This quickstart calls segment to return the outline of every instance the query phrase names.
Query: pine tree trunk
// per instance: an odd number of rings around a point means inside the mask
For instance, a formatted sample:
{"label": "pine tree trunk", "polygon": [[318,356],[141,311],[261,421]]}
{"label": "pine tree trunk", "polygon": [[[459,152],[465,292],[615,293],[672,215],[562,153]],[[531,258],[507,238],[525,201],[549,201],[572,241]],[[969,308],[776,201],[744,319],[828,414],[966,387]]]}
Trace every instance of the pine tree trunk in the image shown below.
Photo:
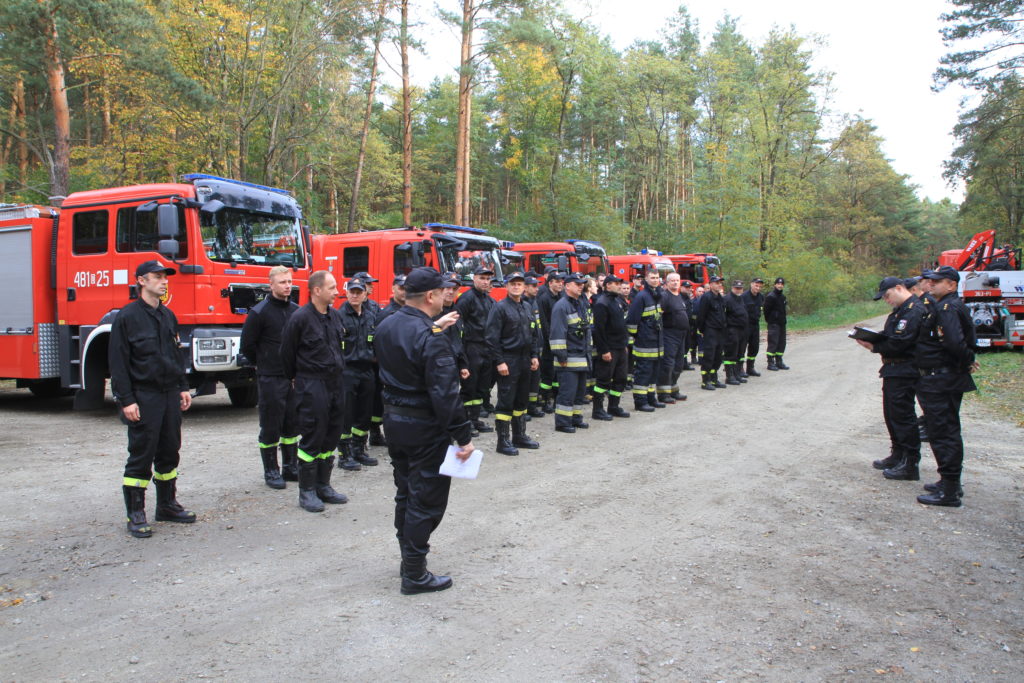
{"label": "pine tree trunk", "polygon": [[59,44],[59,37],[52,12],[45,16],[43,29],[44,37],[44,69],[53,109],[55,134],[52,157],[50,161],[50,190],[53,195],[66,196],[69,190],[70,166],[70,113],[67,96],[63,60]]}
{"label": "pine tree trunk", "polygon": [[411,119],[411,93],[409,73],[408,40],[408,0],[401,0],[401,33],[400,44],[402,68],[402,128],[403,132],[402,149],[403,192],[402,214],[404,226],[410,226],[412,222],[412,142]]}
{"label": "pine tree trunk", "polygon": [[373,44],[374,49],[369,80],[366,107],[365,105],[360,137],[360,141],[349,209],[347,232],[353,232],[361,186],[366,153],[366,148],[376,87],[380,50],[380,44],[382,40],[385,16],[387,5],[386,0],[380,0],[378,5],[377,22]]}

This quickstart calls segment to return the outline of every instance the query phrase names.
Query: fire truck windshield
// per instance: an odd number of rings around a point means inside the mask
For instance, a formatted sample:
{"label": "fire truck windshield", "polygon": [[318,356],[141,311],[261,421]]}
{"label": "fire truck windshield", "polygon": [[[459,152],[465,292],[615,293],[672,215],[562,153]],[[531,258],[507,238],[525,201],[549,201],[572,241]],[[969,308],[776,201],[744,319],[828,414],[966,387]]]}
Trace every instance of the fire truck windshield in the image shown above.
{"label": "fire truck windshield", "polygon": [[607,274],[607,258],[605,249],[601,245],[578,241],[573,244],[576,255],[577,269],[584,274],[595,275]]}
{"label": "fire truck windshield", "polygon": [[263,265],[283,265],[291,267],[301,267],[306,265],[300,226],[296,218],[257,213],[235,208],[225,207],[215,213],[200,211],[201,228],[204,246],[208,258],[214,261]]}
{"label": "fire truck windshield", "polygon": [[447,240],[438,240],[437,245],[442,272],[455,272],[466,287],[472,285],[473,271],[480,266],[484,266],[494,271],[496,281],[501,281],[503,277],[501,266],[501,253],[497,241],[476,239],[461,235],[452,235],[466,245],[460,250],[461,245],[452,243]]}

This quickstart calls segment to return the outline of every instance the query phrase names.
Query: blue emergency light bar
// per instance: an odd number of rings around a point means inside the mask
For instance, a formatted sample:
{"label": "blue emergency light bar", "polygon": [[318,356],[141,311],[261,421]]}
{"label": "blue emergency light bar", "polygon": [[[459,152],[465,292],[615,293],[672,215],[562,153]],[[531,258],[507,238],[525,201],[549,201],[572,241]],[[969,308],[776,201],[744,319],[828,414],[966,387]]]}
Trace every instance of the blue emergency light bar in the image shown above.
{"label": "blue emergency light bar", "polygon": [[423,227],[431,229],[441,229],[456,230],[473,234],[485,235],[489,233],[484,229],[443,223],[426,223]]}
{"label": "blue emergency light bar", "polygon": [[231,179],[216,176],[208,174],[195,173],[181,175],[181,179],[188,181],[192,181],[205,179],[221,181],[285,195],[291,197],[293,196],[291,192],[287,190]]}

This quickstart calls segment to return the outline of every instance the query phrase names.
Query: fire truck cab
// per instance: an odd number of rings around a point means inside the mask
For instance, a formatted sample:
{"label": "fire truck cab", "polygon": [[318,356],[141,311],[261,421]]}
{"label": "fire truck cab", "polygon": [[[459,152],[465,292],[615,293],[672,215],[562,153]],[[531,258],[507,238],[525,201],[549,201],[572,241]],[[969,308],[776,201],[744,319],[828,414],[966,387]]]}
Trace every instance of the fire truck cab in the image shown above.
{"label": "fire truck cab", "polygon": [[708,286],[711,276],[720,274],[720,261],[714,254],[698,253],[694,254],[668,255],[667,257],[673,264],[676,271],[683,280],[688,280],[698,285]]}
{"label": "fire truck cab", "polygon": [[257,396],[253,370],[239,356],[241,326],[249,309],[269,294],[269,270],[279,264],[294,269],[293,297],[297,302],[309,275],[308,238],[301,225],[301,208],[287,191],[200,174],[185,175],[180,183],[155,184],[74,192],[57,207],[17,206],[0,208],[0,251],[8,256],[9,265],[0,276],[6,295],[0,302],[0,378],[12,378],[38,395],[74,394],[76,409],[102,408],[108,371],[107,351],[111,324],[121,307],[138,296],[134,270],[143,261],[161,258],[178,271],[170,280],[165,303],[179,319],[181,361],[196,395],[215,393],[217,381],[225,384],[234,405],[255,405]]}
{"label": "fire truck cab", "polygon": [[670,273],[675,272],[675,266],[669,258],[657,252],[650,252],[645,249],[638,254],[614,255],[608,257],[613,274],[630,283],[636,275],[643,275],[652,267],[657,269],[663,279]]}
{"label": "fire truck cab", "polygon": [[524,267],[537,273],[543,275],[548,265],[565,272],[576,272],[595,276],[609,273],[608,257],[605,250],[598,242],[574,239],[560,242],[514,243],[513,248],[524,255]]}

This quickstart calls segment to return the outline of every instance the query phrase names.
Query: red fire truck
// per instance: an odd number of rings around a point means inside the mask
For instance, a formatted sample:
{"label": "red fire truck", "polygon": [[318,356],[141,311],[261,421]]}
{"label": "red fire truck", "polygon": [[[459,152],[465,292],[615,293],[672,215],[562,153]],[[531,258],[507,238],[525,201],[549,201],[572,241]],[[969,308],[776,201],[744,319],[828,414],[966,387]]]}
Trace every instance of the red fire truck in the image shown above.
{"label": "red fire truck", "polygon": [[653,266],[658,270],[662,278],[676,270],[672,260],[658,252],[654,252],[644,249],[639,254],[613,255],[608,258],[613,273],[629,283],[638,274],[642,275]]}
{"label": "red fire truck", "polygon": [[676,271],[683,280],[688,280],[698,285],[707,286],[712,275],[720,275],[720,260],[713,254],[697,253],[695,254],[667,255],[667,257],[673,264]]}
{"label": "red fire truck", "polygon": [[423,265],[435,267],[442,272],[453,272],[458,275],[464,287],[472,286],[472,273],[481,264],[495,271],[495,285],[491,296],[502,299],[505,291],[502,278],[502,255],[499,241],[481,229],[438,223],[429,223],[420,228],[415,227],[335,234],[313,235],[313,257],[316,271],[322,269],[333,273],[340,284],[357,273],[365,271],[382,281],[374,288],[372,297],[383,305],[387,303],[391,295],[391,284],[395,275],[408,273],[412,268]]}
{"label": "red fire truck", "polygon": [[551,266],[565,272],[580,272],[586,275],[597,275],[610,273],[606,251],[598,242],[574,239],[560,242],[513,243],[509,246],[524,255],[524,268],[543,275],[546,267]]}
{"label": "red fire truck", "polygon": [[159,258],[171,260],[178,273],[170,279],[166,303],[179,319],[182,362],[196,395],[215,393],[217,381],[226,385],[232,404],[254,406],[257,396],[252,369],[239,366],[238,353],[241,327],[248,309],[269,295],[269,268],[280,264],[294,269],[293,296],[297,302],[309,275],[308,234],[301,225],[301,208],[287,191],[200,174],[184,175],[179,183],[155,184],[76,192],[52,206],[0,206],[0,249],[8,264],[0,274],[4,295],[0,300],[0,378],[14,379],[40,397],[74,393],[75,408],[92,409],[103,405],[108,366],[107,353],[111,323],[121,307],[138,295],[133,271],[143,261]]}

